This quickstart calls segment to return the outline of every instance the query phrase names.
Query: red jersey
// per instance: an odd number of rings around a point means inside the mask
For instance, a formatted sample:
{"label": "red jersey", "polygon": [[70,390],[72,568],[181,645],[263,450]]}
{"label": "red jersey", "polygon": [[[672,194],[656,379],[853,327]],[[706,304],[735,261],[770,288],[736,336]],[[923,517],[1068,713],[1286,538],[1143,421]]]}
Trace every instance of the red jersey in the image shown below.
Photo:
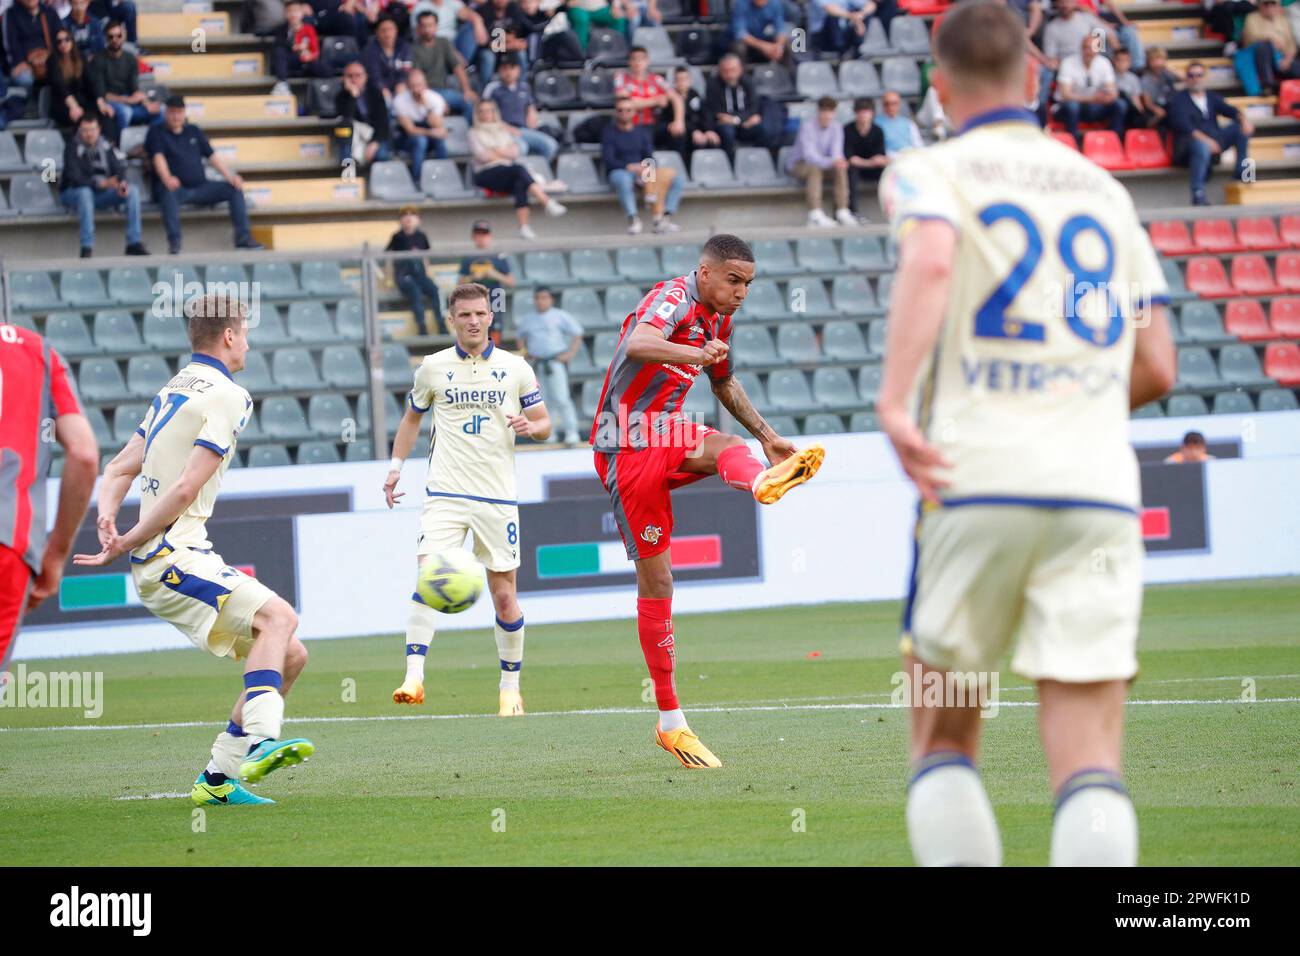
{"label": "red jersey", "polygon": [[[627,96],[636,99],[647,99],[668,95],[668,87],[664,77],[648,72],[644,79],[638,80],[627,72],[620,72],[615,76],[614,91],[615,97]],[[647,107],[636,113],[635,125],[655,125],[655,109]]]}
{"label": "red jersey", "polygon": [[0,324],[0,543],[20,555],[34,573],[39,573],[47,534],[45,480],[48,475],[53,437],[53,420],[61,415],[82,413],[64,361],[37,333],[20,327]]}
{"label": "red jersey", "polygon": [[320,48],[318,34],[312,25],[304,23],[298,29],[291,38],[291,48],[301,58],[304,53],[310,53],[314,60],[320,57]]}
{"label": "red jersey", "polygon": [[[656,443],[652,434],[666,435],[674,419],[678,419],[686,393],[702,370],[702,366],[637,362],[627,357],[627,345],[636,325],[648,324],[661,331],[667,341],[702,348],[707,340],[720,340],[730,347],[733,325],[732,317],[709,311],[698,299],[696,273],[658,282],[624,321],[618,344],[604,381],[590,441],[596,451],[612,453],[649,447]],[[723,380],[732,374],[733,365],[730,352],[725,360],[707,367],[711,380]]]}

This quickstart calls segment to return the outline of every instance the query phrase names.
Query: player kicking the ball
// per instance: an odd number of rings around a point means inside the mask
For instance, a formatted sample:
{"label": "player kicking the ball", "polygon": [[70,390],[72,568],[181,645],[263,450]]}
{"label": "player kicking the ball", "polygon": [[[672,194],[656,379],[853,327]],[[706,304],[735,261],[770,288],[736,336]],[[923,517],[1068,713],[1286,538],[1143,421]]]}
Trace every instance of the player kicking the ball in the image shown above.
{"label": "player kicking the ball", "polygon": [[[252,409],[252,399],[231,375],[243,368],[248,349],[246,306],[232,297],[208,295],[191,300],[185,308],[193,356],[156,396],[132,439],[106,467],[98,491],[99,555],[74,555],[77,566],[105,566],[128,551],[136,591],[147,610],[181,630],[195,645],[216,656],[245,661],[244,690],[238,697],[228,724],[213,744],[210,762],[194,783],[191,798],[198,805],[271,804],[243,788],[239,781],[258,782],[278,768],[304,762],[315,750],[313,743],[301,738],[279,740],[286,696],[307,662],[307,651],[295,634],[298,621],[293,608],[259,581],[228,565],[214,552],[205,532],[238,437]],[[121,503],[138,475],[141,499],[138,523],[122,535],[115,522]]]}
{"label": "player kicking the ball", "polygon": [[[911,584],[905,607],[903,649],[912,687],[956,686],[951,674],[986,676],[1015,643],[1011,668],[1037,684],[1040,730],[1056,804],[1050,856],[1053,865],[1135,865],[1138,849],[1136,816],[1120,775],[1125,696],[1137,669],[1135,650],[1142,593],[1138,468],[1128,433],[1129,411],[1161,396],[1175,381],[1175,356],[1165,312],[1167,283],[1128,192],[1108,173],[1046,135],[1022,105],[1035,99],[1037,67],[1027,66],[1023,24],[1004,4],[976,0],[951,8],[936,34],[934,86],[960,133],[939,145],[900,154],[885,175],[880,192],[900,249],[878,407],[879,421],[922,498]],[[975,764],[981,728],[980,710],[954,693],[945,706],[914,697],[907,821],[913,856],[920,865],[997,865],[1002,858],[998,827]]]}
{"label": "player kicking the ball", "polygon": [[[613,503],[613,511],[629,559],[635,562],[638,585],[638,632],[660,712],[654,740],[688,768],[721,767],[721,761],[692,733],[680,708],[674,681],[675,654],[671,609],[673,587],[670,548],[673,525],[670,490],[716,474],[726,483],[769,505],[817,473],[825,453],[819,444],[801,450],[775,433],[755,409],[734,375],[729,349],[734,314],[741,306],[756,272],[752,248],[738,237],[719,233],[706,242],[696,272],[659,282],[627,318],[604,382],[591,438],[596,470]],[[687,420],[680,410],[688,389],[705,368],[717,400],[760,442],[771,468],[754,457],[742,439]]]}
{"label": "player kicking the ball", "polygon": [[[449,314],[456,345],[425,358],[416,371],[405,413],[393,442],[393,457],[383,489],[390,509],[405,493],[395,491],[403,462],[414,446],[423,414],[433,409],[433,444],[424,496],[417,560],[420,566],[436,552],[463,547],[468,532],[473,532],[475,557],[485,566],[496,615],[495,634],[500,663],[499,716],[518,716],[524,713],[520,684],[524,639],[524,619],[515,594],[521,535],[516,497],[514,457],[516,435],[545,440],[552,426],[532,369],[523,358],[496,347],[488,337],[493,315],[487,288],[471,282],[457,286],[450,297]],[[424,604],[417,591],[413,593],[406,635],[407,676],[392,697],[398,704],[421,704],[424,700],[424,662],[435,631],[436,611]]]}

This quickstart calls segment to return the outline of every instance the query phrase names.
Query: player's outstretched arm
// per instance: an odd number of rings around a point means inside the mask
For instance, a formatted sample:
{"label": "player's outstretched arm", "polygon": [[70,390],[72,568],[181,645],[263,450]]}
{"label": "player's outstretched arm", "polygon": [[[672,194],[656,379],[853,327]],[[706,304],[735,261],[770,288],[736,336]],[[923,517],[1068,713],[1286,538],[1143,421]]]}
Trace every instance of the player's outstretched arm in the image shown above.
{"label": "player's outstretched arm", "polygon": [[1177,359],[1165,305],[1155,305],[1139,313],[1130,381],[1130,408],[1136,409],[1163,396],[1173,387],[1177,376]]}
{"label": "player's outstretched arm", "polygon": [[681,364],[708,366],[725,358],[728,348],[726,344],[718,340],[710,340],[704,349],[672,342],[664,338],[664,333],[653,325],[643,322],[634,329],[628,342],[627,357],[633,361],[648,364],[658,363]]}
{"label": "player's outstretched arm", "polygon": [[735,420],[748,430],[761,444],[771,465],[787,458],[797,450],[793,443],[777,434],[753,405],[739,380],[733,374],[723,379],[712,381],[713,394]]}
{"label": "player's outstretched arm", "polygon": [[410,406],[409,402],[394,439],[389,471],[386,476],[384,487],[386,504],[390,509],[406,494],[395,490],[400,477],[401,466],[412,450],[419,433],[422,418],[422,414]]}
{"label": "player's outstretched arm", "polygon": [[60,482],[59,500],[54,524],[47,539],[40,572],[32,586],[27,607],[33,610],[58,589],[74,538],[85,516],[98,471],[99,450],[93,431],[85,416],[79,413],[59,415],[55,423],[55,438],[65,451],[65,463]]}
{"label": "player's outstretched arm", "polygon": [[887,327],[885,358],[880,392],[877,402],[877,413],[882,429],[890,439],[902,467],[925,500],[938,502],[937,490],[945,485],[934,472],[948,464],[925,438],[906,407],[907,396],[924,361],[937,344],[948,300],[957,232],[949,223],[938,219],[918,221],[903,238],[899,250],[899,262],[894,281]]}
{"label": "player's outstretched arm", "polygon": [[137,432],[127,444],[106,466],[99,486],[97,505],[97,527],[101,549],[117,536],[116,517],[127,492],[141,471],[146,440]]}

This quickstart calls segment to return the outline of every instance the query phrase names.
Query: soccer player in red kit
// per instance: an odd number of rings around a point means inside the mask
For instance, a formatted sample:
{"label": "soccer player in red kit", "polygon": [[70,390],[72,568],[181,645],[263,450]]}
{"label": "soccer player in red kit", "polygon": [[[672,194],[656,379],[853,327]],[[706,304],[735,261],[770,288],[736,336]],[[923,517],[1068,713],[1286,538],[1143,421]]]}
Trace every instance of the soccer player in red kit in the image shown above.
{"label": "soccer player in red kit", "polygon": [[[0,671],[5,667],[24,613],[58,590],[74,537],[85,514],[98,469],[98,448],[93,431],[81,410],[64,361],[36,332],[16,326],[0,323]],[[54,437],[66,452],[55,521],[47,539],[46,484],[51,455],[48,429],[52,423]]]}
{"label": "soccer player in red kit", "polygon": [[[715,474],[727,485],[752,494],[759,503],[770,504],[817,473],[825,453],[819,444],[800,450],[776,433],[755,409],[734,374],[729,353],[734,314],[741,306],[756,272],[750,244],[733,235],[720,234],[707,240],[696,272],[657,283],[625,321],[616,350],[606,375],[591,436],[596,470],[613,503],[613,512],[629,558],[635,562],[638,582],[638,631],[660,711],[655,741],[688,768],[721,767],[721,762],[690,730],[679,705],[674,682],[674,636],[671,618],[672,582],[670,548],[673,519],[670,490]],[[743,439],[685,419],[680,407],[697,376],[706,369],[715,397],[761,444],[770,468],[753,456]]]}

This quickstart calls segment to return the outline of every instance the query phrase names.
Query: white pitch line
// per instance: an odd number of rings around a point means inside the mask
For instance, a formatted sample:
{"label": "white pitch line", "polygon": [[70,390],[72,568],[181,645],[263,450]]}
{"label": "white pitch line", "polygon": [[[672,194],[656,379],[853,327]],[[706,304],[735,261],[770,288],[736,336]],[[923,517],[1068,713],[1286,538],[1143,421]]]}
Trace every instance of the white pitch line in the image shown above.
{"label": "white pitch line", "polygon": [[[879,710],[908,710],[909,704],[883,703],[806,704],[786,705],[706,705],[688,708],[691,713],[726,713],[792,711]],[[285,721],[289,725],[360,722],[385,722],[435,720],[495,719],[497,715],[489,713],[384,715],[296,717]],[[0,728],[0,733],[79,731],[158,730],[223,726],[217,722],[205,721],[104,725],[85,724],[43,727]],[[1263,698],[1248,702],[1237,699],[1138,699],[1126,701],[1129,706],[1247,705],[1277,703],[1300,703],[1300,695],[1291,697]],[[652,715],[657,712],[650,708],[615,707],[532,712],[527,716],[542,717]],[[1036,708],[1037,701],[1008,702],[999,701],[997,708]]]}
{"label": "white pitch line", "polygon": [[190,793],[170,792],[162,792],[145,795],[129,795],[117,797],[113,800],[122,801],[145,800],[172,799],[185,798],[190,796]]}

